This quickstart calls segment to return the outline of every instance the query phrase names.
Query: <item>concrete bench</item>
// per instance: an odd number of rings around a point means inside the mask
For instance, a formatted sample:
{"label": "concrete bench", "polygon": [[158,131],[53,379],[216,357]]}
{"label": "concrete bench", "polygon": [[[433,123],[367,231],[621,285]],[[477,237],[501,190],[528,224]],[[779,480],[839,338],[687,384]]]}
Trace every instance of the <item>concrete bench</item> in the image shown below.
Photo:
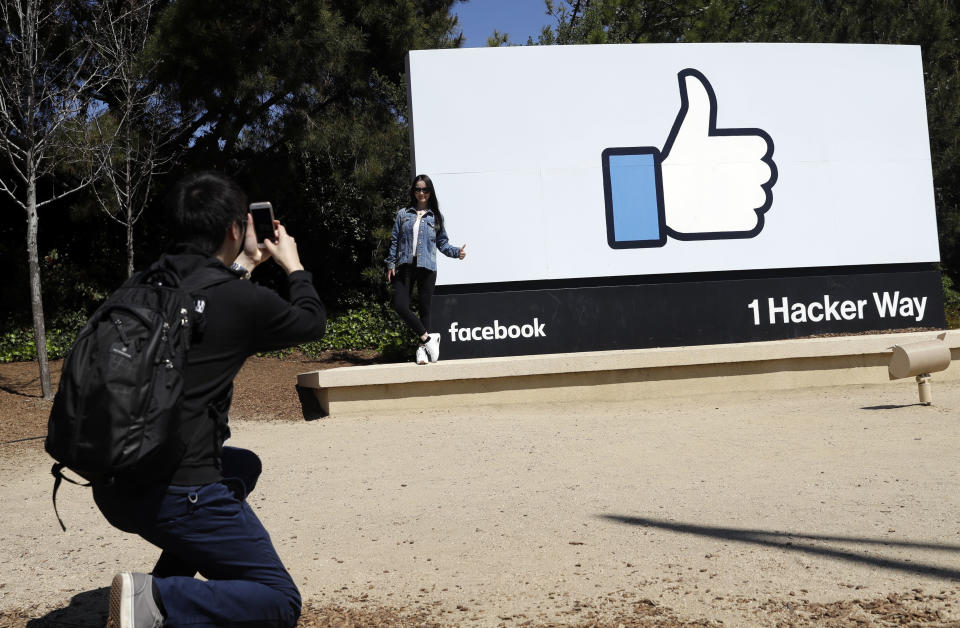
{"label": "concrete bench", "polygon": [[[887,368],[893,345],[935,339],[941,331],[833,337],[730,344],[441,361],[427,366],[408,363],[345,367],[302,373],[297,378],[306,417],[376,412],[387,410],[450,407],[466,405],[537,402],[640,399],[651,396],[683,395],[716,392],[877,383],[888,382]],[[960,381],[960,368],[954,366],[934,376],[933,400],[936,404],[936,381]],[[960,330],[950,330],[946,337],[954,361],[960,357]],[[904,393],[906,404],[916,400],[916,390]]]}

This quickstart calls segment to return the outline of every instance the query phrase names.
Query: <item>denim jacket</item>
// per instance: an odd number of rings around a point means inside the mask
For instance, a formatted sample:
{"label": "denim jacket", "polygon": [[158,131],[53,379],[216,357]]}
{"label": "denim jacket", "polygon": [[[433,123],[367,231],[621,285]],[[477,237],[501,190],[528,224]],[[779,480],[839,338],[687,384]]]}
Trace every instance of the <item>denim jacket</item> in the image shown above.
{"label": "denim jacket", "polygon": [[433,211],[428,209],[421,219],[416,252],[412,250],[413,242],[413,229],[417,216],[416,208],[399,209],[394,223],[388,255],[385,260],[388,269],[394,269],[399,265],[412,263],[414,255],[417,259],[417,266],[437,271],[436,253],[438,249],[446,256],[454,258],[459,257],[460,248],[451,245],[444,227],[437,233],[435,226]]}

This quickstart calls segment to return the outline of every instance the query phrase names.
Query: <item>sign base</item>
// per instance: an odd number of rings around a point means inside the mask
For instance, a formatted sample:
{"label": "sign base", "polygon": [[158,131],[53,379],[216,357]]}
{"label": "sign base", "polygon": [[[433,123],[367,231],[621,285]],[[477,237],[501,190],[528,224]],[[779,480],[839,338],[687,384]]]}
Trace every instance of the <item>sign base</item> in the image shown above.
{"label": "sign base", "polygon": [[433,298],[433,330],[442,334],[443,359],[488,357],[764,341],[828,334],[842,335],[891,329],[944,328],[945,322],[941,275],[935,270],[878,272],[832,269],[830,274],[789,274],[753,277],[740,273],[684,281],[648,277],[637,283],[610,285],[539,287],[512,286],[508,289],[478,289],[467,286],[443,286]]}

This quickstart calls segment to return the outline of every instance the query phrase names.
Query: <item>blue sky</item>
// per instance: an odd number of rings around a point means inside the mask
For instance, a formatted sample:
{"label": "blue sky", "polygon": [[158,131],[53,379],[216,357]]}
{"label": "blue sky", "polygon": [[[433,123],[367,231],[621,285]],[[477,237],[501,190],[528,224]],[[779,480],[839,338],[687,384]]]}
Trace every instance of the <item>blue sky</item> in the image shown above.
{"label": "blue sky", "polygon": [[485,47],[488,38],[495,29],[509,34],[511,44],[525,44],[529,35],[536,38],[544,25],[554,25],[554,20],[545,14],[545,4],[543,0],[470,0],[466,2],[456,2],[451,12],[457,15],[465,37],[464,47]]}

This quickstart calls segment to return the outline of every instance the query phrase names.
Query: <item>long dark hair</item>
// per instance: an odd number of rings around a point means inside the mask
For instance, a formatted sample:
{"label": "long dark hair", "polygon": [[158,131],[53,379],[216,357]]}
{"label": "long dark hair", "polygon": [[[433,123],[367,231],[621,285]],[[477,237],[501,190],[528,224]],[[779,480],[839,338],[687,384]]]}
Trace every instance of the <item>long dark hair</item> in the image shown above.
{"label": "long dark hair", "polygon": [[429,192],[430,192],[427,203],[428,207],[434,213],[435,227],[436,232],[439,233],[443,228],[443,217],[440,211],[436,192],[432,181],[428,175],[420,174],[415,176],[410,187],[410,206],[414,208],[418,206],[416,195],[414,189],[419,181],[424,182]]}

